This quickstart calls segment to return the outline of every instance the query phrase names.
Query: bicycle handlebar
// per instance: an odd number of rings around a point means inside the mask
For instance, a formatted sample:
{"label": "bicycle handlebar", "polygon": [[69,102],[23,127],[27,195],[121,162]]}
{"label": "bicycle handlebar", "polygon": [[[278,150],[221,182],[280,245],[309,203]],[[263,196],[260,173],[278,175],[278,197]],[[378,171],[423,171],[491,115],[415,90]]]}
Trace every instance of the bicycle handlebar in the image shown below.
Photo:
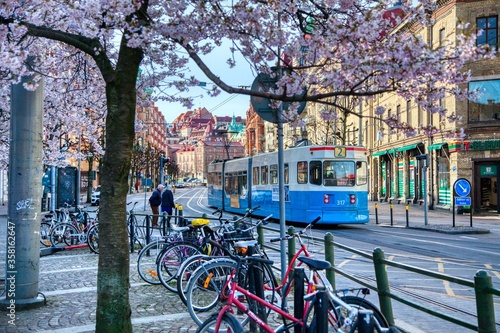
{"label": "bicycle handlebar", "polygon": [[246,229],[239,229],[232,231],[226,231],[226,234],[232,235],[230,234],[242,233],[250,231],[253,229],[254,229],[265,222],[273,216],[272,214],[271,214],[266,217],[260,220],[254,225],[253,225]]}
{"label": "bicycle handlebar", "polygon": [[224,251],[229,255],[229,257],[238,262],[246,260],[246,261],[250,261],[259,262],[270,265],[274,264],[274,261],[267,259],[262,258],[253,256],[251,257],[246,257],[244,258],[233,254],[229,251],[225,251],[226,249],[222,245],[215,241],[209,238],[208,243]]}

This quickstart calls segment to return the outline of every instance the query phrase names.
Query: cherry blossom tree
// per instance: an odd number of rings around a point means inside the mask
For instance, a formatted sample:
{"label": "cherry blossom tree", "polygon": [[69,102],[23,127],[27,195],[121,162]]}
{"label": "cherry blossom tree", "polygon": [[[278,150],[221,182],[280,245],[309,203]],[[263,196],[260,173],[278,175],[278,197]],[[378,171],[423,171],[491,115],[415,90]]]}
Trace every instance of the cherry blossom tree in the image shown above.
{"label": "cherry blossom tree", "polygon": [[[361,99],[387,92],[393,92],[416,102],[422,109],[446,115],[436,102],[446,94],[468,97],[458,86],[469,79],[469,73],[462,70],[464,63],[491,56],[489,50],[476,47],[474,35],[461,34],[462,26],[457,26],[457,38],[444,47],[431,47],[419,37],[406,32],[393,33],[392,29],[403,20],[422,25],[431,24],[436,4],[434,0],[421,0],[416,8],[410,0],[402,1],[403,16],[387,15],[390,0],[303,0],[299,1],[263,0],[59,0],[4,0],[0,6],[0,64],[3,81],[15,82],[20,75],[34,73],[46,79],[45,103],[46,123],[50,125],[52,137],[48,139],[46,159],[56,161],[61,148],[59,138],[65,133],[91,127],[85,119],[85,110],[92,109],[105,119],[105,152],[101,171],[102,183],[100,217],[100,250],[97,293],[96,332],[132,332],[129,297],[129,260],[125,208],[134,137],[135,105],[148,102],[149,98],[181,102],[187,107],[193,106],[189,89],[199,84],[198,79],[189,73],[190,66],[196,65],[215,85],[207,94],[216,95],[222,90],[231,93],[257,96],[270,99],[276,109],[282,102],[292,102],[284,116],[289,121],[300,122],[296,112],[301,100],[341,107],[333,102],[345,96]],[[276,87],[266,91],[256,91],[232,85],[226,78],[226,73],[249,65],[257,73],[269,73],[277,78]],[[205,61],[209,53],[222,51],[223,46],[226,58],[224,67],[219,71]],[[26,67],[25,61],[29,55],[36,56],[32,67]],[[37,85],[35,81],[25,87],[31,89]],[[240,64],[238,55],[247,60]],[[2,113],[9,108],[1,105]]]}

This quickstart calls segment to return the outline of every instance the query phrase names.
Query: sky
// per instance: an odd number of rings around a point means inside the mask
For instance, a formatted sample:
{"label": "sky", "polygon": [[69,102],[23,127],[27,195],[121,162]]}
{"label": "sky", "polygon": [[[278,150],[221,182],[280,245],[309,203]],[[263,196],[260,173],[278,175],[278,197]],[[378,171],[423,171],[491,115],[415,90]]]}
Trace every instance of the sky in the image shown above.
{"label": "sky", "polygon": [[[167,123],[171,123],[178,115],[187,111],[204,107],[215,116],[238,116],[245,117],[250,104],[250,96],[246,95],[230,94],[222,91],[217,97],[209,97],[206,90],[213,88],[213,84],[199,69],[195,63],[191,62],[190,67],[190,72],[186,76],[193,76],[201,82],[206,82],[206,87],[195,87],[190,89],[189,95],[193,96],[197,95],[202,97],[195,98],[193,109],[187,109],[179,103],[175,103],[159,101],[155,103],[165,117]],[[221,47],[216,49],[210,54],[203,57],[204,61],[214,72],[218,76],[228,84],[234,87],[245,86],[251,86],[256,75],[252,70],[250,64],[244,59],[235,55],[237,64],[235,68],[229,69],[226,61],[230,56],[228,49],[230,42],[224,42]]]}

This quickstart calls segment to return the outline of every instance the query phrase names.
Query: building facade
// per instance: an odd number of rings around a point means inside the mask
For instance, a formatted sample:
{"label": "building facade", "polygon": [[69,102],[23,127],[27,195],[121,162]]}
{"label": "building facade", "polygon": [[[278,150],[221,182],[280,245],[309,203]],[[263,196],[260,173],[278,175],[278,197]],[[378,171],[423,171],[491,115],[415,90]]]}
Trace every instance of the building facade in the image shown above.
{"label": "building facade", "polygon": [[[403,202],[421,204],[427,201],[430,208],[440,208],[451,209],[458,194],[453,191],[456,181],[463,178],[470,182],[472,189],[468,200],[459,203],[471,203],[474,213],[487,212],[500,213],[500,203],[497,193],[498,173],[500,169],[500,141],[496,137],[500,130],[500,57],[471,63],[464,69],[472,71],[471,81],[468,85],[469,91],[480,91],[478,97],[471,100],[459,100],[451,96],[446,96],[440,102],[449,114],[455,113],[461,119],[453,124],[436,114],[432,115],[419,109],[412,100],[405,100],[393,94],[385,94],[363,103],[363,116],[376,118],[374,111],[377,106],[383,106],[388,110],[390,115],[415,127],[420,125],[437,127],[439,131],[431,135],[418,135],[410,139],[406,138],[403,133],[391,130],[381,121],[366,121],[357,128],[364,134],[360,135],[370,154],[370,198],[374,200]],[[461,22],[469,22],[471,34],[481,29],[485,31],[478,39],[477,44],[488,44],[498,51],[498,14],[500,10],[500,2],[491,0],[444,0],[439,2],[440,8],[434,14],[435,23],[431,28],[412,27],[412,33],[420,35],[434,47],[440,47],[445,43],[455,41],[456,25]]]}

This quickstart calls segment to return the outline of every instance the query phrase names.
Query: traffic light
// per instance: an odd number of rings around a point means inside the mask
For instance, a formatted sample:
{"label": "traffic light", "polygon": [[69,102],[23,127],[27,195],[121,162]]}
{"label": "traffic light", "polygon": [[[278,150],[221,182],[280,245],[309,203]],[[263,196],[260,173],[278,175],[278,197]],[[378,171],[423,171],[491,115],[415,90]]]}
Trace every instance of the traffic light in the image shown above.
{"label": "traffic light", "polygon": [[168,158],[164,158],[162,157],[160,161],[160,166],[163,167],[164,167],[164,165],[169,163],[170,161],[170,159]]}

